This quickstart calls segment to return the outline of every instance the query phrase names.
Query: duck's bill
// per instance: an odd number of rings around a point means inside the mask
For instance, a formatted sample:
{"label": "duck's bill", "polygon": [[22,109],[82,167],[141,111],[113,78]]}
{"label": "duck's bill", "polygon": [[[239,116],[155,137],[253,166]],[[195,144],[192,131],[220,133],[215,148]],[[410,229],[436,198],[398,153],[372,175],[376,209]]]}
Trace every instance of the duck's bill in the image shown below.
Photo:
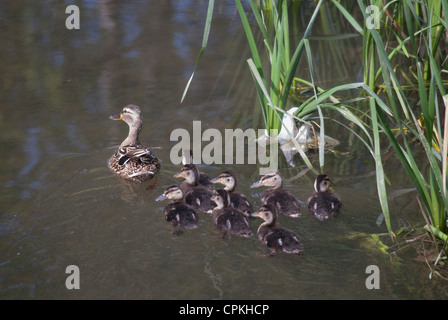
{"label": "duck's bill", "polygon": [[258,217],[259,218],[260,217],[259,212],[254,212],[249,215],[252,217]]}
{"label": "duck's bill", "polygon": [[175,178],[183,178],[183,173],[181,172],[179,172],[175,174],[172,176]]}
{"label": "duck's bill", "polygon": [[165,193],[161,195],[154,200],[156,201],[161,201],[167,199],[167,197]]}
{"label": "duck's bill", "polygon": [[265,185],[264,184],[261,180],[259,181],[258,181],[254,183],[251,185],[250,184],[250,188],[257,188]]}
{"label": "duck's bill", "polygon": [[121,114],[117,114],[119,115],[111,115],[109,118],[109,119],[114,120],[122,120],[122,118]]}
{"label": "duck's bill", "polygon": [[219,183],[220,182],[220,178],[218,176],[217,178],[211,179],[210,182],[213,183]]}

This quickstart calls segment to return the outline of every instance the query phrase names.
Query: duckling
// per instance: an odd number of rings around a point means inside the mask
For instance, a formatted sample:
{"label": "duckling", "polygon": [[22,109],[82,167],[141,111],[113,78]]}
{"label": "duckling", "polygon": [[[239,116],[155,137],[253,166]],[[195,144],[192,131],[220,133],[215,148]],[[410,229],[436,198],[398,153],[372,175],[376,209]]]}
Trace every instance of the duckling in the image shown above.
{"label": "duckling", "polygon": [[198,180],[199,174],[197,169],[195,165],[191,164],[187,164],[182,167],[181,171],[175,174],[174,177],[184,179],[180,185],[180,187],[184,193],[185,203],[194,207],[194,208],[204,212],[210,213],[216,205],[211,199],[213,195],[213,191],[203,186],[199,185]]}
{"label": "duckling", "polygon": [[216,207],[213,209],[212,213],[214,222],[218,229],[223,231],[223,240],[225,237],[227,232],[242,237],[247,238],[252,235],[251,227],[251,223],[249,219],[240,211],[236,209],[229,206],[230,199],[228,193],[223,189],[218,189],[215,193],[211,199],[216,203]]}
{"label": "duckling", "polygon": [[129,133],[127,137],[120,145],[108,161],[108,168],[123,178],[131,181],[140,182],[146,181],[152,179],[160,169],[160,162],[155,156],[152,151],[154,148],[144,147],[140,142],[138,137],[143,125],[142,115],[139,107],[135,105],[129,105],[125,106],[119,115],[110,116],[110,119],[115,120],[124,120],[129,126]]}
{"label": "duckling", "polygon": [[301,206],[299,201],[292,195],[286,190],[282,189],[283,181],[281,176],[279,172],[273,171],[274,172],[269,172],[262,176],[260,180],[252,184],[249,188],[257,188],[263,186],[268,186],[273,187],[264,191],[263,191],[261,195],[262,205],[267,204],[271,204],[275,206],[278,212],[290,217],[297,217],[301,216],[300,208]]}
{"label": "duckling", "polygon": [[165,217],[166,221],[171,222],[175,228],[179,225],[187,229],[196,229],[198,226],[198,214],[192,206],[188,205],[183,202],[183,192],[181,188],[177,185],[171,185],[165,189],[164,193],[155,199],[155,201],[169,200],[173,200],[173,202],[165,206],[164,209]]}
{"label": "duckling", "polygon": [[278,250],[286,253],[299,254],[303,253],[303,246],[298,237],[295,233],[287,229],[281,228],[276,226],[277,215],[277,211],[275,206],[271,204],[266,204],[261,207],[257,213],[253,213],[252,216],[261,218],[265,221],[259,227],[257,231],[258,239],[271,250],[271,255],[274,255]]}
{"label": "duckling", "polygon": [[329,218],[338,214],[341,207],[342,203],[338,195],[331,191],[330,188],[332,184],[327,174],[322,174],[317,177],[314,184],[315,192],[313,196],[308,199],[308,208],[311,214],[321,221],[327,220]]}
{"label": "duckling", "polygon": [[[210,177],[206,174],[198,170],[199,178],[198,176],[198,181],[199,185],[201,185],[209,189],[214,190],[214,186],[213,185],[210,181]],[[193,154],[191,150],[187,150],[183,152],[182,160],[182,164],[184,165],[189,164],[193,164]]]}
{"label": "duckling", "polygon": [[235,191],[237,184],[237,179],[236,175],[233,171],[230,170],[222,172],[217,178],[210,180],[210,182],[215,183],[220,183],[225,186],[224,190],[226,190],[230,198],[230,205],[244,213],[246,216],[250,216],[254,208],[245,195]]}

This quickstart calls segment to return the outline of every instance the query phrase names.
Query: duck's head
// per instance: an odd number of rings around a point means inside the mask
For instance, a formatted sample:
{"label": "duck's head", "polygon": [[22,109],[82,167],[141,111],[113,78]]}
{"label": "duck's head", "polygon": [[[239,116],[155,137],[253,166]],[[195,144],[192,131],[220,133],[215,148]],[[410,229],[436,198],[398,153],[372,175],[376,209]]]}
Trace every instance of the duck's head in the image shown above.
{"label": "duck's head", "polygon": [[217,206],[215,207],[218,209],[225,208],[229,206],[230,202],[229,196],[226,190],[222,189],[217,189],[219,190],[216,190],[211,198],[212,201],[216,203]]}
{"label": "duck's head", "polygon": [[177,178],[181,178],[185,180],[188,184],[193,185],[197,185],[199,176],[199,172],[196,166],[192,164],[185,164],[180,171],[173,176],[173,177]]}
{"label": "duck's head", "polygon": [[126,122],[130,127],[141,127],[143,122],[140,108],[139,107],[135,105],[130,104],[126,106],[125,106],[121,112],[117,115],[111,115],[109,118],[112,120],[122,120]]}
{"label": "duck's head", "polygon": [[224,189],[229,192],[236,190],[237,180],[235,173],[234,172],[229,170],[230,171],[225,171],[221,173],[218,177],[211,180],[210,181],[210,182],[215,183],[220,183],[224,185],[225,187]]}
{"label": "duck's head", "polygon": [[275,224],[277,216],[277,212],[276,207],[270,204],[266,204],[262,206],[261,206],[258,212],[256,212],[252,213],[251,217],[257,217],[262,219],[269,224]]}
{"label": "duck's head", "polygon": [[183,192],[181,188],[177,185],[171,185],[165,189],[164,193],[155,199],[155,201],[170,200],[179,200],[183,199]]}
{"label": "duck's head", "polygon": [[328,176],[329,175],[323,174],[318,176],[317,177],[315,181],[314,186],[316,192],[325,192],[329,190],[332,185],[333,185]]}
{"label": "duck's head", "polygon": [[274,189],[281,188],[283,183],[283,179],[278,171],[271,171],[262,176],[260,180],[254,183],[249,187],[252,188],[257,188],[263,186],[273,187]]}

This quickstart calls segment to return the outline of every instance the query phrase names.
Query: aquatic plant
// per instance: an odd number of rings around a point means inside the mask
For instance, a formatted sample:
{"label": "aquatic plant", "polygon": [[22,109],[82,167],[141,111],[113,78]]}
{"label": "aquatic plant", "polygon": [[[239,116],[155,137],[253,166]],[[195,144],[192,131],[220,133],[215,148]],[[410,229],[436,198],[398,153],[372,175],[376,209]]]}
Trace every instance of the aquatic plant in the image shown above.
{"label": "aquatic plant", "polygon": [[[390,2],[384,5],[382,0],[370,1],[370,4],[382,9],[376,18],[389,28],[383,27],[378,30],[367,26],[367,22],[371,16],[364,1],[357,0],[358,8],[363,14],[365,24],[362,28],[351,13],[338,1],[332,0],[333,3],[363,38],[363,52],[364,74],[362,83],[350,83],[327,89],[316,88],[313,81],[309,84],[314,90],[314,96],[300,104],[293,113],[298,121],[303,121],[308,116],[317,112],[321,120],[321,134],[323,132],[322,109],[329,107],[338,111],[361,129],[367,138],[357,137],[363,141],[375,160],[378,194],[388,231],[393,236],[388,203],[387,188],[388,181],[383,166],[382,139],[384,134],[392,146],[411,181],[415,186],[425,214],[429,217],[426,229],[439,238],[446,242],[447,199],[446,194],[446,182],[448,129],[447,112],[445,112],[445,121],[441,120],[443,112],[442,98],[447,104],[447,98],[441,70],[446,61],[440,58],[445,56],[439,45],[447,33],[447,5],[437,0],[414,3],[410,1],[400,2]],[[350,102],[340,102],[334,96],[336,92],[361,88],[360,95],[368,100],[368,111],[364,115],[365,121],[350,112]],[[414,72],[409,76],[402,74],[411,88],[416,88],[418,95],[417,100],[412,100],[409,93],[410,89],[406,92],[398,78],[396,71],[399,67],[398,56],[406,56],[405,65],[410,66]],[[429,164],[419,162],[415,156],[415,148],[422,147]],[[269,107],[278,110],[277,104],[270,102],[258,75],[256,81],[258,87],[262,88]],[[307,32],[314,21],[314,13],[302,40],[307,51]],[[319,154],[323,154],[323,146],[319,144]],[[321,168],[323,167],[323,157],[319,157]],[[309,63],[312,78],[313,65]],[[255,68],[251,66],[252,73],[256,74]],[[295,77],[296,81],[306,82]],[[370,120],[370,124],[366,124],[365,120]],[[319,7],[320,2],[316,6],[317,11]],[[420,106],[419,111],[415,104]],[[401,22],[401,27],[396,21]],[[281,97],[286,100],[286,96]]]}
{"label": "aquatic plant", "polygon": [[[383,7],[378,17],[386,25],[391,25],[390,29],[361,28],[352,15],[335,0],[332,0],[355,29],[363,35],[364,83],[368,84],[370,91],[366,91],[369,98],[370,116],[375,143],[375,159],[377,166],[377,182],[380,199],[390,234],[392,234],[388,207],[384,173],[382,171],[382,155],[379,134],[384,134],[392,146],[406,173],[415,187],[427,222],[426,229],[439,238],[446,242],[446,224],[448,204],[446,194],[446,182],[448,129],[447,112],[445,112],[445,121],[441,121],[443,112],[443,100],[445,104],[445,111],[448,106],[446,92],[442,75],[442,68],[447,64],[441,57],[445,56],[439,44],[448,29],[448,6],[441,1],[403,2],[391,2],[384,6],[382,1],[370,1],[379,8]],[[417,98],[411,99],[410,93],[406,94],[396,72],[398,64],[397,55],[406,58],[405,64],[410,65],[414,79],[404,77],[417,91]],[[374,90],[385,94],[381,97],[386,100],[392,114],[387,114],[377,98],[371,94]],[[415,151],[422,147],[428,163],[422,163],[415,158]],[[359,8],[364,16],[364,21],[368,19],[368,11],[363,1],[358,0]],[[387,45],[383,42],[386,37]],[[395,43],[395,47],[390,46]]]}

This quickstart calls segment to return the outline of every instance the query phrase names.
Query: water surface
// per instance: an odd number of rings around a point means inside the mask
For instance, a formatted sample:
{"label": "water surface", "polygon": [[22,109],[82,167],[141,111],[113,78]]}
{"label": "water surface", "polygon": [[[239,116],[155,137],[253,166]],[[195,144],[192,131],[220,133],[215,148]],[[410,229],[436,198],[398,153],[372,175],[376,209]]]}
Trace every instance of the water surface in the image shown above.
{"label": "water surface", "polygon": [[[0,147],[3,163],[0,169],[0,299],[389,299],[442,298],[448,296],[445,284],[436,279],[428,280],[429,269],[408,257],[399,262],[371,247],[366,248],[360,234],[386,233],[385,225],[376,223],[381,211],[376,194],[374,165],[367,151],[351,142],[338,126],[328,124],[328,133],[341,141],[338,155],[328,153],[325,166],[345,204],[339,217],[323,223],[311,217],[305,208],[301,219],[279,217],[279,223],[297,233],[304,243],[306,253],[300,257],[280,254],[274,257],[263,257],[267,252],[255,237],[248,239],[231,238],[225,243],[208,215],[201,214],[198,228],[176,236],[162,214],[163,203],[153,201],[169,185],[177,182],[173,176],[181,167],[170,162],[170,150],[176,142],[170,141],[170,133],[177,128],[191,129],[194,120],[201,120],[202,129],[262,128],[259,107],[246,61],[249,53],[233,1],[217,1],[209,43],[184,104],[179,102],[200,48],[207,6],[207,1],[153,1],[120,2],[111,1],[85,1],[81,3],[81,30],[65,29],[65,3],[13,1],[0,3],[0,68],[2,87],[0,91]],[[127,124],[108,120],[109,115],[118,113],[129,102],[141,106],[145,122],[140,138],[147,145],[164,147],[156,152],[163,166],[155,189],[147,189],[149,183],[137,184],[124,182],[107,170],[106,161],[127,134]],[[329,52],[316,49],[317,79],[322,86],[356,80],[362,68],[356,63],[339,63],[341,58]],[[303,202],[313,193],[313,172],[294,178],[305,169],[299,158],[293,168],[280,160],[280,171],[285,178],[285,187]],[[258,179],[259,165],[216,165],[198,166],[213,178],[226,169],[237,171],[240,180],[239,187],[258,207],[260,190],[251,190],[249,185]],[[392,200],[393,226],[423,224],[413,193],[407,193]],[[392,162],[386,169],[392,182],[391,192],[411,187],[396,163]],[[70,265],[79,266],[81,278],[81,290],[67,290],[65,268]],[[377,265],[381,271],[381,289],[366,290],[367,265]],[[363,45],[355,40],[349,44],[350,54]],[[253,219],[254,232],[261,222]],[[300,72],[308,73],[305,62]]]}

